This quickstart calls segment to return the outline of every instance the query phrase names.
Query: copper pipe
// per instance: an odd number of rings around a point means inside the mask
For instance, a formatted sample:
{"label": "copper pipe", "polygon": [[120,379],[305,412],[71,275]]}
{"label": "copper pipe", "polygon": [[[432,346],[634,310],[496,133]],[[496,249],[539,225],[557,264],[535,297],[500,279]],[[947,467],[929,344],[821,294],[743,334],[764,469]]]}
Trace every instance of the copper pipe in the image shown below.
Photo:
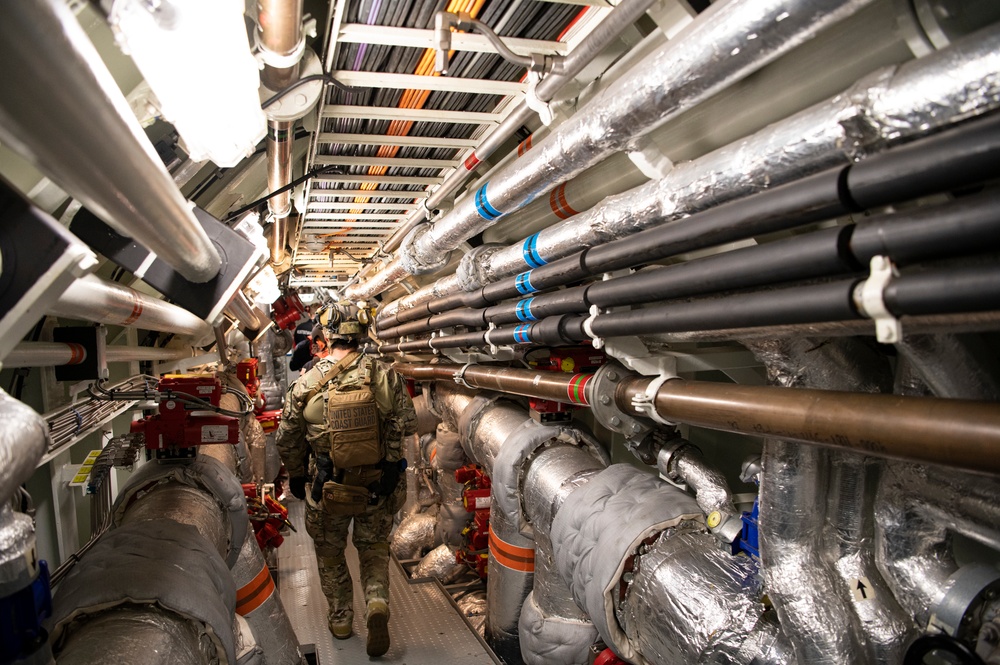
{"label": "copper pipe", "polygon": [[[258,38],[265,50],[280,56],[291,56],[296,50],[302,37],[303,0],[257,0],[258,18]],[[265,65],[261,75],[262,81],[266,87],[276,92],[286,87],[299,78],[299,62],[294,65],[282,68]]]}
{"label": "copper pipe", "polygon": [[[1000,474],[1000,405],[991,402],[786,388],[748,386],[674,379],[663,384],[654,399],[658,414],[665,419],[706,428],[758,436],[768,436],[860,452],[870,455],[938,464],[981,473]],[[587,395],[578,403],[568,395],[575,385],[584,391],[592,375],[469,366],[461,376],[472,387],[587,405],[593,396]],[[455,380],[463,366],[396,364],[396,370],[404,376],[420,380]],[[614,401],[623,411],[642,416],[632,405],[633,398],[644,393],[652,379],[636,375],[621,379]]]}
{"label": "copper pipe", "polygon": [[[268,169],[268,191],[273,192],[286,186],[292,179],[293,122],[269,120],[266,146]],[[291,210],[291,199],[292,191],[288,190],[270,198],[268,202],[268,207],[274,218],[274,232],[271,248],[271,258],[273,263],[281,263],[284,259],[287,230],[287,218]]]}
{"label": "copper pipe", "polygon": [[[584,387],[593,374],[571,374],[559,372],[537,372],[496,367],[472,365],[467,367],[462,377],[469,385],[479,388],[533,397],[566,403],[587,404],[584,394]],[[456,365],[433,365],[397,364],[393,368],[403,376],[419,380],[437,380],[456,381],[462,366]],[[576,385],[577,389],[571,397],[570,392]],[[579,399],[573,399],[578,394]]]}
{"label": "copper pipe", "polygon": [[[1000,474],[1000,404],[987,402],[801,389],[749,386],[675,379],[666,382],[657,392],[655,402],[657,411],[663,418],[707,428],[759,436],[771,436],[878,456],[939,464],[982,473]],[[642,376],[623,379],[614,400],[626,412],[637,413],[631,405],[633,397],[643,394],[650,381]]]}

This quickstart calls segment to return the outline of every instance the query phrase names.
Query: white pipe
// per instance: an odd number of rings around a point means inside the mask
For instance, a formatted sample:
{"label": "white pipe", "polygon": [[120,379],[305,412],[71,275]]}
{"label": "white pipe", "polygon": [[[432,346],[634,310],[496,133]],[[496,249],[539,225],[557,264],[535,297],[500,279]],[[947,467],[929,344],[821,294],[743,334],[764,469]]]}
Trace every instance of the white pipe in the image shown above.
{"label": "white pipe", "polygon": [[70,285],[49,312],[53,315],[115,325],[127,326],[191,336],[198,342],[214,339],[214,333],[208,323],[184,309],[122,285],[106,282],[91,274]]}
{"label": "white pipe", "polygon": [[217,274],[221,265],[220,256],[160,160],[86,33],[63,0],[43,0],[5,5],[0,28],[0,58],[5,68],[5,94],[0,97],[0,137],[116,230],[148,248],[192,282],[206,282]]}
{"label": "white pipe", "polygon": [[346,291],[351,300],[366,300],[409,274],[428,273],[441,267],[448,252],[503,217],[602,160],[714,94],[750,74],[866,4],[868,0],[735,0],[712,5],[681,33],[590,102],[582,111],[553,132],[547,139],[516,162],[498,171],[491,181],[457,203],[453,211],[436,223],[415,229],[393,261],[371,279]]}
{"label": "white pipe", "polygon": [[[21,367],[44,367],[81,364],[87,357],[86,351],[81,345],[70,343],[22,342],[16,346],[4,360],[4,368]],[[190,357],[192,352],[189,348],[181,349],[134,346],[107,346],[105,353],[106,362],[129,362],[178,360]]]}

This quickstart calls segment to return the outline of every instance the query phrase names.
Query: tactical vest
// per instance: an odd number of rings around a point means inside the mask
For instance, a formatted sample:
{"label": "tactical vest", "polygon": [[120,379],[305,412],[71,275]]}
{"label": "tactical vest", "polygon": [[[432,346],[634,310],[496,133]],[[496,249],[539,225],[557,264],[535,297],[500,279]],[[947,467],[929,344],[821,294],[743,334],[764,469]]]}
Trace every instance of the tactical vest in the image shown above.
{"label": "tactical vest", "polygon": [[371,387],[372,374],[371,359],[362,358],[356,372],[343,371],[357,359],[358,353],[351,353],[333,366],[304,397],[303,416],[306,422],[316,425],[322,424],[322,433],[312,440],[312,444],[317,453],[329,455],[336,469],[346,471],[360,467],[376,465],[382,461],[386,453],[381,434],[381,419],[375,397]]}

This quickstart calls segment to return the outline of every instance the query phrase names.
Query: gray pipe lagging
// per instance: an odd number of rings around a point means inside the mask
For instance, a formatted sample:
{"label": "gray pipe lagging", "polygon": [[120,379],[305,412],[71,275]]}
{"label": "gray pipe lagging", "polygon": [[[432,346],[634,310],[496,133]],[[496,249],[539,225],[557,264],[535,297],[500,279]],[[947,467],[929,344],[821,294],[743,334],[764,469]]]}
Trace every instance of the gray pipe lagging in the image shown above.
{"label": "gray pipe lagging", "polygon": [[[560,89],[570,82],[626,29],[642,16],[653,3],[649,0],[623,0],[562,60],[560,71],[548,73],[537,85],[535,93],[539,100],[549,102]],[[386,242],[383,251],[391,252],[397,249],[401,241],[415,225],[426,218],[427,209],[433,210],[459,189],[479,163],[490,156],[499,148],[521,127],[537,114],[523,100],[473,152],[474,161],[456,168],[428,198],[426,206],[415,211]]]}
{"label": "gray pipe lagging", "polygon": [[776,0],[746,2],[736,1],[716,4],[704,12],[677,37],[632,69],[542,142],[513,164],[499,170],[488,183],[464,198],[439,222],[415,229],[393,261],[367,282],[351,287],[346,294],[353,300],[366,300],[407,275],[439,268],[446,253],[501,218],[600,161],[737,80],[743,78],[864,5],[866,0],[799,0],[780,2]]}
{"label": "gray pipe lagging", "polygon": [[86,630],[76,631],[67,638],[58,659],[59,665],[89,665],[95,663],[142,663],[150,665],[176,665],[183,663],[192,665],[208,662],[208,657],[200,649],[199,634],[190,621],[153,605],[145,607],[131,606],[109,610],[87,621]]}
{"label": "gray pipe lagging", "polygon": [[14,492],[33,474],[38,463],[47,450],[49,441],[48,426],[45,420],[31,408],[0,389],[0,421],[3,425],[0,429],[0,506],[7,506]]}
{"label": "gray pipe lagging", "polygon": [[0,28],[0,58],[8,68],[4,82],[9,92],[0,101],[0,136],[117,231],[148,248],[192,282],[206,282],[217,274],[221,265],[220,256],[163,165],[90,40],[64,1],[47,0],[6,6]]}
{"label": "gray pipe lagging", "polygon": [[532,591],[524,603],[517,628],[521,638],[521,654],[527,665],[570,665],[589,662],[590,647],[597,639],[598,633],[589,617],[577,604],[554,564],[555,559],[550,534],[552,520],[570,493],[604,467],[594,456],[577,446],[557,445],[547,449],[528,463],[527,470],[524,474],[522,501],[536,541],[535,573]]}
{"label": "gray pipe lagging", "polygon": [[[36,580],[39,572],[35,562],[36,540],[33,520],[27,515],[13,510],[11,500],[14,494],[31,475],[47,450],[50,440],[46,421],[32,409],[0,389],[0,489],[0,586],[6,595],[22,591]],[[33,653],[31,663],[52,663],[49,646],[42,646]]]}
{"label": "gray pipe lagging", "polygon": [[[886,635],[875,631],[875,623],[863,624],[850,608],[848,581],[841,579],[838,571],[827,564],[823,549],[815,546],[823,538],[826,512],[829,453],[815,446],[798,446],[774,439],[766,439],[762,461],[759,532],[761,557],[766,587],[780,618],[783,631],[792,643],[799,663],[817,663],[870,662],[868,646],[885,639]],[[786,387],[820,387],[829,389],[877,392],[889,385],[888,369],[884,359],[854,339],[744,342],[765,366],[771,382]],[[851,515],[862,507],[851,506]]]}
{"label": "gray pipe lagging", "polygon": [[299,665],[304,662],[298,650],[298,640],[275,587],[262,552],[251,529],[247,533],[236,564],[232,568],[233,580],[237,589],[237,599],[236,612],[245,619],[258,645],[264,652],[263,660],[266,665]]}
{"label": "gray pipe lagging", "polygon": [[[798,178],[805,174],[847,164],[891,146],[995,108],[1000,100],[1000,83],[993,74],[1000,46],[1000,28],[987,28],[927,57],[873,73],[843,93],[774,124],[738,142],[677,166],[663,178],[608,198],[596,206],[509,247],[493,252],[473,269],[481,285],[514,275],[532,266],[525,259],[526,244],[530,244],[543,264],[592,246],[608,242]],[[384,307],[382,317],[458,291],[459,283],[446,277]]]}
{"label": "gray pipe lagging", "polygon": [[1000,401],[1000,379],[997,375],[996,361],[991,359],[993,355],[981,338],[974,335],[941,334],[906,335],[895,346],[899,353],[908,360],[910,365],[936,396],[957,399],[972,399],[988,401]]}
{"label": "gray pipe lagging", "polygon": [[882,464],[856,455],[833,452],[830,456],[830,494],[828,504],[825,550],[831,553],[834,566],[844,585],[853,585],[848,601],[861,626],[868,662],[884,664],[902,663],[907,645],[916,637],[915,626],[904,611],[877,567],[875,550],[874,503]]}

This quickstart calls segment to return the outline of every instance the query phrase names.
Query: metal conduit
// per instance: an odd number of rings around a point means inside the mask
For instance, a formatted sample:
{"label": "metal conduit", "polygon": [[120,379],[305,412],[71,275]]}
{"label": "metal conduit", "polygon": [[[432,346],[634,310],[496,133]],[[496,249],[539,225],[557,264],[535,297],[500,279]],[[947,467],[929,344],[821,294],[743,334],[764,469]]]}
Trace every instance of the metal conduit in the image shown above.
{"label": "metal conduit", "polygon": [[[625,0],[616,6],[587,37],[576,46],[561,62],[561,69],[546,76],[536,85],[535,94],[541,102],[549,102],[560,89],[573,80],[584,68],[625,30],[641,17],[652,4],[654,0]],[[425,207],[418,208],[386,241],[383,251],[391,252],[397,249],[406,235],[419,223],[427,218],[427,211],[435,209],[460,188],[479,164],[490,156],[536,113],[523,100],[473,152],[464,165],[456,168],[428,198]]]}
{"label": "metal conduit", "polygon": [[458,202],[454,210],[437,223],[428,226],[401,248],[400,254],[372,279],[348,289],[347,296],[353,300],[366,300],[406,276],[440,268],[445,253],[500,218],[622,148],[735,81],[741,79],[867,3],[863,0],[799,0],[795,2],[735,2],[715,4],[703,13],[676,40],[672,40],[589,103],[585,109],[552,133],[545,141],[508,167],[502,168],[487,185]]}
{"label": "metal conduit", "polygon": [[219,255],[153,149],[89,38],[64,1],[56,0],[13,4],[5,9],[0,28],[0,58],[8,69],[5,82],[9,93],[0,97],[0,137],[122,234],[143,244],[192,282],[206,282],[217,274],[222,263]]}
{"label": "metal conduit", "polygon": [[128,326],[192,336],[197,341],[214,339],[212,328],[203,320],[188,311],[159,299],[144,294],[125,286],[104,281],[94,275],[88,275],[71,284],[49,311],[52,315],[114,325]]}
{"label": "metal conduit", "polygon": [[[695,249],[689,239],[684,245],[649,243],[647,236],[662,228],[664,235],[698,226],[677,220],[720,203],[773,187],[809,172],[851,162],[883,147],[886,142],[897,143],[996,107],[1000,89],[994,76],[994,59],[1000,45],[1000,30],[990,27],[928,57],[868,76],[850,90],[760,131],[742,141],[676,167],[668,176],[606,200],[597,206],[511,246],[494,252],[472,270],[479,281],[467,280],[467,291],[530,268],[527,285],[515,290],[509,281],[505,297],[515,297],[564,282],[579,273],[584,260],[598,272],[597,265],[615,255],[610,245],[627,246],[633,264]],[[878,199],[901,194],[888,183],[905,184],[908,178],[897,171],[873,169],[879,178],[859,187],[858,197],[841,201],[837,186],[809,193],[825,197],[816,203],[835,207],[828,216],[873,205],[867,197],[873,193]],[[433,299],[459,292],[458,284],[450,282],[447,289],[432,285],[384,307],[381,319]],[[748,226],[743,230],[708,228],[697,234],[702,247],[777,229]],[[799,211],[800,223],[816,219],[816,207]],[[784,228],[769,210],[765,218],[769,226]],[[903,151],[918,164],[926,164],[918,153]],[[865,161],[851,167],[851,171],[865,172]],[[803,191],[787,185],[789,194]],[[578,255],[579,246],[592,248]],[[561,270],[570,273],[558,280]]]}
{"label": "metal conduit", "polygon": [[[63,343],[33,342],[21,342],[4,359],[3,364],[5,368],[24,367],[44,367],[80,364],[86,360],[86,352],[80,345]],[[183,359],[191,356],[191,349],[183,349],[137,346],[107,346],[105,353],[106,362],[124,362],[163,361]]]}
{"label": "metal conduit", "polygon": [[[765,435],[885,457],[940,464],[979,473],[1000,474],[1000,412],[994,403],[974,401],[738,385],[675,379],[666,382],[657,393],[654,401],[658,413],[665,419],[707,428],[757,436]],[[472,386],[568,403],[590,405],[587,389],[592,374],[560,375],[555,373],[488,367],[449,365],[396,364],[394,369],[404,376],[418,380],[462,380]],[[631,414],[642,416],[632,405],[633,398],[643,394],[652,379],[634,376],[623,379],[615,396],[618,407]]]}

